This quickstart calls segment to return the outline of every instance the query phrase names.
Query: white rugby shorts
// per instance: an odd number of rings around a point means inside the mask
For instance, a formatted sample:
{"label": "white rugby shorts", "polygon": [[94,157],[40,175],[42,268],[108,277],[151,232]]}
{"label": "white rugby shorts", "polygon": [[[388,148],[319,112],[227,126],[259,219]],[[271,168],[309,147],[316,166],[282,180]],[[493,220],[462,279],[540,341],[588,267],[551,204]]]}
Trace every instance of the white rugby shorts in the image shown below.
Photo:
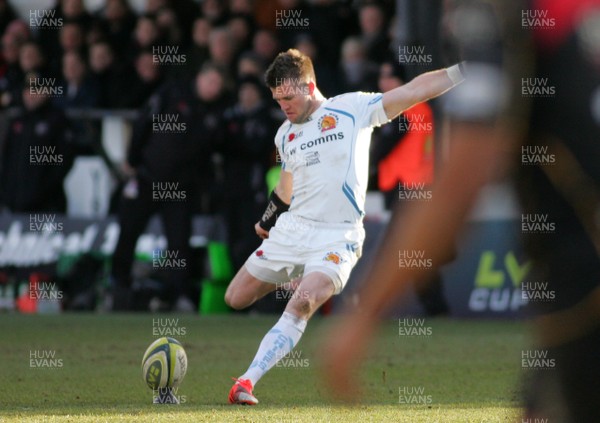
{"label": "white rugby shorts", "polygon": [[339,294],[347,283],[352,269],[360,257],[365,235],[362,223],[333,223],[317,222],[294,215],[289,212],[284,212],[278,219],[275,225],[269,232],[269,238],[264,240],[260,246],[248,259],[245,264],[246,268],[251,275],[264,282],[278,284],[284,284],[300,276],[315,272],[322,272],[330,277],[335,287],[335,294]]}

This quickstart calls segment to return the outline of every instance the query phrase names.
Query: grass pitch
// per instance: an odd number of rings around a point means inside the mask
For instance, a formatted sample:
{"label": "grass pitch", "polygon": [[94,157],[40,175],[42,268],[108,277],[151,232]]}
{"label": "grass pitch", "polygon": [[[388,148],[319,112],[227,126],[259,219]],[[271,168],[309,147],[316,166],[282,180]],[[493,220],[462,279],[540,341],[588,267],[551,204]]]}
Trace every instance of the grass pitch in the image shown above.
{"label": "grass pitch", "polygon": [[[526,345],[526,331],[523,323],[491,321],[482,322],[428,319],[424,323],[428,334],[419,336],[400,336],[398,322],[389,322],[384,325],[362,370],[365,396],[363,403],[355,406],[332,405],[320,381],[316,356],[321,336],[330,320],[317,318],[311,321],[292,358],[283,360],[285,366],[274,367],[257,385],[255,393],[261,402],[256,408],[227,405],[227,395],[232,382],[229,376],[238,376],[245,371],[263,335],[276,321],[278,316],[258,316],[236,315],[208,317],[165,315],[119,315],[69,314],[47,316],[7,314],[0,316],[0,351],[3,366],[0,378],[0,422],[262,422],[512,422],[520,419],[519,380],[521,375],[520,352]],[[178,392],[182,405],[152,405],[152,391],[145,386],[141,376],[140,362],[145,349],[158,335],[170,333],[184,344],[190,367]]]}

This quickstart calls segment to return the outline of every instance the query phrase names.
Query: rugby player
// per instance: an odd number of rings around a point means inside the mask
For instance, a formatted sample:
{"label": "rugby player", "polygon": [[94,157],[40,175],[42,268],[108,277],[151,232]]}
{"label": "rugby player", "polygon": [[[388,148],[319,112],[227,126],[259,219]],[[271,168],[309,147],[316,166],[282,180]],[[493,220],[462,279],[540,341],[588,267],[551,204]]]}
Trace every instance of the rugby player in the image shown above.
{"label": "rugby player", "polygon": [[278,55],[265,73],[265,81],[287,118],[275,135],[275,142],[282,165],[280,181],[272,193],[266,211],[254,228],[264,242],[249,258],[231,282],[225,295],[226,303],[235,309],[243,309],[274,290],[293,280],[294,291],[281,318],[263,338],[255,356],[246,372],[235,380],[229,394],[229,403],[253,405],[259,403],[252,391],[260,378],[297,345],[311,316],[328,299],[342,291],[353,268],[360,256],[365,234],[362,223],[368,175],[368,159],[372,128],[388,122],[413,105],[441,95],[464,80],[459,65],[422,74],[406,84],[383,94],[354,92],[326,99],[318,89],[311,59],[296,50],[291,49]]}

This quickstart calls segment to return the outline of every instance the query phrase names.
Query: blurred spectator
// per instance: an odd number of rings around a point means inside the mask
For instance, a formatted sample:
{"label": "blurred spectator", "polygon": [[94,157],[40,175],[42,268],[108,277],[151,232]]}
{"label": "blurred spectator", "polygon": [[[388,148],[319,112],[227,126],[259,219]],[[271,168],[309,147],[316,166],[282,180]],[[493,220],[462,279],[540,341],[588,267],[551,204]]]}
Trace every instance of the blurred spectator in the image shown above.
{"label": "blurred spectator", "polygon": [[82,0],[61,0],[59,6],[57,9],[59,13],[57,13],[58,16],[63,18],[64,22],[71,22],[79,24],[83,28],[87,28],[91,24],[92,18],[85,8]]}
{"label": "blurred spectator", "polygon": [[49,99],[51,93],[49,87],[44,87],[36,81],[32,83],[38,76],[29,74],[21,92],[23,106],[19,108],[15,117],[10,120],[2,157],[2,167],[0,171],[0,203],[12,212],[66,212],[66,199],[63,188],[63,180],[71,165],[70,155],[67,151],[68,134],[66,120],[61,110],[53,107]]}
{"label": "blurred spectator", "polygon": [[159,30],[154,18],[150,15],[143,15],[138,18],[128,52],[128,58],[137,57],[140,52],[145,50],[148,51],[152,51],[152,48],[161,44],[161,40],[159,38]]}
{"label": "blurred spectator", "polygon": [[229,9],[232,14],[242,14],[248,16],[253,16],[253,0],[229,0]]}
{"label": "blurred spectator", "polygon": [[150,15],[155,15],[158,11],[161,7],[166,7],[170,4],[168,0],[146,0],[145,7],[145,14]]}
{"label": "blurred spectator", "polygon": [[62,81],[61,85],[64,89],[64,95],[54,98],[54,104],[61,108],[89,108],[98,106],[99,94],[98,87],[93,79],[89,77],[87,70],[87,66],[83,57],[78,53],[74,51],[64,53],[62,60]]}
{"label": "blurred spectator", "polygon": [[49,77],[53,76],[48,71],[48,69],[45,65],[45,60],[39,45],[32,41],[25,41],[19,49],[18,70],[14,71],[7,82],[9,84],[6,96],[7,106],[21,105],[22,94],[21,94],[24,76],[28,74],[35,74],[44,77]]}
{"label": "blurred spectator", "polygon": [[209,39],[212,28],[211,22],[204,18],[198,18],[193,22],[192,37],[192,43],[190,47],[186,52],[186,64],[183,71],[185,75],[191,77],[196,74],[201,67],[210,57],[209,50]]}
{"label": "blurred spectator", "polygon": [[106,32],[103,25],[101,21],[95,19],[91,24],[87,31],[85,35],[85,40],[86,48],[93,44],[97,42],[106,40],[107,38]]}
{"label": "blurred spectator", "polygon": [[226,135],[220,149],[224,158],[224,213],[228,230],[228,241],[234,267],[241,266],[249,255],[260,243],[254,230],[255,219],[267,205],[267,188],[265,180],[266,173],[270,166],[274,151],[273,136],[283,119],[276,109],[270,106],[271,102],[267,100],[268,92],[261,79],[251,76],[246,76],[239,82],[238,97],[236,104],[225,112],[225,121]]}
{"label": "blurred spectator", "polygon": [[106,38],[118,56],[123,55],[131,38],[132,33],[136,25],[136,17],[126,0],[107,0],[105,5],[100,11],[97,16],[99,19],[102,30]]}
{"label": "blurred spectator", "polygon": [[201,15],[207,19],[211,22],[213,26],[222,26],[226,24],[227,20],[227,15],[226,2],[221,0],[205,0],[200,4],[201,11]]}
{"label": "blurred spectator", "polygon": [[191,42],[192,27],[194,22],[200,15],[199,7],[195,0],[170,0],[170,8],[175,12],[180,30],[182,35],[181,46],[187,48],[190,46]]}
{"label": "blurred spectator", "polygon": [[[80,46],[75,48],[81,49],[84,43],[85,33],[92,23],[92,18],[86,11],[82,0],[58,0],[56,6],[48,14],[63,24],[61,28],[54,28],[40,27],[37,35],[38,41],[43,47],[43,49],[57,73],[60,69],[60,58],[67,49],[62,44],[61,38],[65,26],[74,27],[78,27],[81,33],[79,36],[82,40]],[[73,36],[72,33],[76,30],[70,29],[67,32],[69,38]]]}
{"label": "blurred spectator", "polygon": [[279,43],[274,33],[270,31],[266,30],[260,30],[256,32],[253,38],[253,51],[260,56],[262,60],[266,63],[270,63],[272,61],[279,51]]}
{"label": "blurred spectator", "polygon": [[359,23],[361,31],[361,38],[366,48],[366,55],[369,60],[375,62],[380,63],[389,55],[390,49],[390,40],[388,39],[386,21],[383,8],[379,5],[375,3],[370,3],[362,6],[359,11]]}
{"label": "blurred spectator", "polygon": [[[204,145],[210,145],[212,149],[219,145],[224,133],[223,115],[224,111],[231,103],[229,92],[229,76],[226,70],[208,61],[202,68],[195,79],[195,90],[200,100],[197,109],[195,125],[195,131],[198,135],[198,142]],[[199,201],[196,207],[197,212],[204,213],[214,213],[223,191],[217,185],[218,162],[209,154],[203,156],[197,161]]]}
{"label": "blurred spectator", "polygon": [[85,41],[84,30],[82,26],[78,24],[73,22],[74,23],[65,23],[61,28],[59,32],[59,41],[60,47],[63,53],[75,51],[81,53],[85,46]]}
{"label": "blurred spectator", "polygon": [[[49,64],[50,70],[53,75],[58,75],[62,73],[62,57],[67,52],[76,52],[80,54],[85,54],[85,42],[86,42],[84,30],[78,23],[72,22],[66,22],[63,26],[58,29],[58,44],[54,49],[50,50],[46,49],[49,47],[44,46],[44,51],[52,51],[52,53],[48,55],[49,59]],[[56,32],[53,30],[44,30],[44,34],[47,33],[52,34]]]}
{"label": "blurred spectator", "polygon": [[377,65],[367,59],[364,43],[357,37],[348,37],[342,45],[342,54],[340,74],[342,87],[340,92],[365,91],[376,91],[377,85]]}
{"label": "blurred spectator", "polygon": [[227,70],[227,72],[232,73],[235,71],[235,62],[236,48],[233,37],[227,27],[219,27],[212,30],[209,37],[209,50],[211,61]]}
{"label": "blurred spectator", "polygon": [[[62,95],[56,96],[53,100],[54,105],[62,109],[67,109],[71,108],[78,109],[99,107],[100,94],[99,87],[96,80],[88,73],[87,66],[83,57],[78,52],[72,51],[64,54],[62,62],[62,78],[59,85],[63,90]],[[94,137],[98,130],[98,123],[90,120],[81,119],[77,119],[71,122],[71,127],[73,135],[73,140],[72,149],[75,155],[88,155],[94,153],[93,147]]]}
{"label": "blurred spectator", "polygon": [[142,51],[135,60],[134,66],[135,68],[135,77],[132,84],[126,92],[121,95],[126,98],[122,102],[130,107],[140,107],[154,92],[163,82],[163,76],[159,65],[155,62],[153,54],[148,51]]}
{"label": "blurred spectator", "polygon": [[[169,272],[169,289],[165,297],[171,308],[183,311],[193,311],[193,306],[189,298],[190,288],[187,284],[190,264],[190,245],[192,207],[196,190],[195,183],[198,171],[207,172],[210,165],[210,159],[218,131],[222,128],[221,119],[224,107],[223,100],[223,74],[215,67],[205,66],[194,81],[192,89],[185,83],[171,83],[164,86],[150,99],[135,126],[126,166],[132,177],[124,188],[119,216],[121,231],[114,255],[112,273],[114,284],[113,305],[116,310],[127,310],[132,306],[131,279],[131,270],[136,242],[152,215],[160,213],[167,237],[169,250],[177,253],[178,259],[186,260],[187,265]],[[175,192],[170,194],[184,194],[180,201],[169,200],[170,196],[165,197],[165,185],[170,185]],[[177,127],[161,126],[156,123],[177,121]]]}
{"label": "blurred spectator", "polygon": [[13,87],[20,85],[22,81],[23,74],[22,74],[18,63],[19,59],[19,51],[22,45],[31,39],[31,35],[27,26],[22,20],[13,20],[7,27],[2,37],[2,53],[1,57],[3,64],[3,74],[10,80]]}
{"label": "blurred spectator", "polygon": [[25,41],[31,39],[32,34],[28,25],[25,21],[19,19],[15,19],[9,23],[5,30],[4,34],[9,35],[14,37],[20,41]]}
{"label": "blurred spectator", "polygon": [[235,44],[235,48],[237,52],[247,50],[251,48],[251,42],[254,31],[254,26],[252,18],[250,16],[242,14],[235,14],[230,17],[227,23],[227,27],[232,37]]}
{"label": "blurred spectator", "polygon": [[263,59],[255,53],[251,51],[245,51],[240,57],[238,61],[237,75],[238,79],[249,75],[254,76],[260,79],[263,77],[265,70],[265,65]]}
{"label": "blurred spectator", "polygon": [[181,46],[183,43],[183,35],[180,23],[178,22],[178,18],[174,10],[168,7],[164,7],[159,9],[156,15],[156,23],[162,42],[171,46]]}
{"label": "blurred spectator", "polygon": [[23,74],[34,73],[38,73],[48,77],[47,72],[45,70],[45,59],[41,50],[41,47],[36,43],[32,41],[28,41],[22,45],[19,51],[19,65]]}
{"label": "blurred spectator", "polygon": [[105,108],[131,108],[137,105],[130,94],[131,87],[134,86],[134,80],[135,76],[132,68],[123,62],[117,61],[114,53],[109,43],[100,41],[91,45],[89,51],[89,61],[91,74],[97,82],[100,94],[98,102],[98,107]]}
{"label": "blurred spectator", "polygon": [[2,37],[2,58],[5,63],[13,64],[18,67],[19,51],[20,47],[26,40],[22,39],[7,31]]}

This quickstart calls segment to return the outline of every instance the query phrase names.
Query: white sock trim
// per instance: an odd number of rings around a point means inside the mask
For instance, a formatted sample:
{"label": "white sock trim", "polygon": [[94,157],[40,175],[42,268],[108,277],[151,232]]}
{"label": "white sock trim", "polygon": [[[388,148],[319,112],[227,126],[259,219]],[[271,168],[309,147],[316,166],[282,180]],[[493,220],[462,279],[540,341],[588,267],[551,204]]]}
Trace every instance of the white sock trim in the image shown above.
{"label": "white sock trim", "polygon": [[301,332],[303,333],[307,325],[307,320],[305,320],[291,313],[287,312],[284,311],[280,319],[280,320],[283,324],[283,322],[290,324],[296,328]]}

